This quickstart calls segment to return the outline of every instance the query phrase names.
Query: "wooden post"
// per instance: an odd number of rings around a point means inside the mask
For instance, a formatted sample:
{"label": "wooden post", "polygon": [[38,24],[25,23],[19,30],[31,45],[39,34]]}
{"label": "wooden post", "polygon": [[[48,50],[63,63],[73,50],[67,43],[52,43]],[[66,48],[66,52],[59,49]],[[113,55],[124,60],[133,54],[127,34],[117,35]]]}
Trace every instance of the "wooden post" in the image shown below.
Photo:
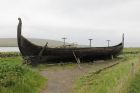
{"label": "wooden post", "polygon": [[89,39],[90,43],[90,49],[91,47],[91,40],[92,40],[94,39]]}
{"label": "wooden post", "polygon": [[112,54],[111,57],[112,61],[114,58],[114,56]]}
{"label": "wooden post", "polygon": [[42,56],[43,53],[48,44],[48,41],[43,48],[41,50],[38,55],[38,56]]}
{"label": "wooden post", "polygon": [[73,50],[73,54],[77,63],[78,63],[79,68],[81,69],[80,62],[80,58],[78,56],[77,58],[75,54]]}
{"label": "wooden post", "polygon": [[131,73],[133,77],[135,73],[134,64],[134,63],[132,63]]}
{"label": "wooden post", "polygon": [[63,38],[62,38],[64,41],[64,48],[66,48],[66,44],[65,40],[68,39],[65,37]]}

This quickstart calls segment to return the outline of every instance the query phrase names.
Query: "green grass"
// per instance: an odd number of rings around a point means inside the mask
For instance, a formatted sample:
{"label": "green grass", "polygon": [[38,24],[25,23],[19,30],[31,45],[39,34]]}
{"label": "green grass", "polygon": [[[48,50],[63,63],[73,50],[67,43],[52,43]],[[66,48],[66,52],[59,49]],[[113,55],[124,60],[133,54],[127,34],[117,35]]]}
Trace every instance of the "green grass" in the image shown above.
{"label": "green grass", "polygon": [[22,55],[18,52],[0,52],[0,56],[1,58],[8,57],[16,57]]}
{"label": "green grass", "polygon": [[[125,93],[123,92],[127,90],[125,89],[129,86],[130,78],[129,80],[131,70],[132,68],[132,63],[134,62],[136,65],[138,62],[138,58],[139,52],[135,52],[138,51],[140,50],[140,49],[126,49],[124,50],[125,54],[121,55],[120,54],[121,59],[114,60],[119,62],[121,63],[111,68],[105,70],[98,74],[92,73],[90,73],[84,76],[77,80],[74,89],[75,87],[75,93]],[[132,93],[134,92],[130,92],[128,93]],[[137,93],[139,93],[138,91]]]}
{"label": "green grass", "polygon": [[39,74],[40,73],[34,70],[30,67],[26,65],[22,65],[22,61],[23,61],[21,57],[7,57],[5,58],[0,58],[0,93],[39,93],[43,87],[43,86],[46,82],[47,79],[46,79]]}
{"label": "green grass", "polygon": [[[132,79],[131,76],[132,63],[137,64],[138,62],[140,48],[125,48],[123,54],[119,56],[119,58],[113,60],[114,63],[114,61],[119,62],[119,64],[113,67],[112,67],[100,72],[99,74],[95,74],[94,72],[87,74],[76,81],[76,83],[74,87],[74,92],[77,93],[140,93],[140,87],[139,89],[140,83],[140,70],[137,71],[136,76],[135,75]],[[76,65],[72,63],[68,64],[57,64],[50,66],[52,65],[45,64],[41,64],[39,65],[35,68],[30,67],[26,65],[22,65],[23,61],[22,58],[15,53],[1,53],[0,56],[0,93],[39,93],[43,87],[47,80],[43,77],[41,76],[37,70],[37,69],[41,70],[49,68],[58,70],[59,68],[64,69],[68,67],[71,68],[75,67]]]}
{"label": "green grass", "polygon": [[127,89],[127,93],[140,93],[140,69],[137,74],[135,76],[130,83],[130,85]]}

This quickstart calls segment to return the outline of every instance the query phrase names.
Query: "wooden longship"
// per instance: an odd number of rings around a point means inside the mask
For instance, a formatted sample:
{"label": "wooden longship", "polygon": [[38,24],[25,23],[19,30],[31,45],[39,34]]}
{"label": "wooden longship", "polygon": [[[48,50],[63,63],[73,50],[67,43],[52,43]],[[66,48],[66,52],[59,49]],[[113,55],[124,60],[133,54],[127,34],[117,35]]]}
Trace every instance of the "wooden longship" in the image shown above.
{"label": "wooden longship", "polygon": [[34,44],[27,39],[23,36],[22,36],[21,32],[22,28],[22,22],[20,18],[18,18],[19,22],[17,29],[17,36],[18,46],[21,53],[23,57],[29,60],[33,63],[39,63],[46,62],[46,63],[50,61],[51,60],[53,60],[57,62],[64,61],[75,60],[76,58],[76,61],[80,59],[81,60],[90,60],[101,59],[105,59],[109,58],[116,57],[120,54],[123,49],[124,45],[124,36],[123,34],[122,41],[122,42],[117,45],[113,46],[105,47],[88,47],[80,48],[82,47],[72,48],[65,48],[67,47],[61,48],[51,48],[47,46],[47,44],[44,46],[39,46]]}

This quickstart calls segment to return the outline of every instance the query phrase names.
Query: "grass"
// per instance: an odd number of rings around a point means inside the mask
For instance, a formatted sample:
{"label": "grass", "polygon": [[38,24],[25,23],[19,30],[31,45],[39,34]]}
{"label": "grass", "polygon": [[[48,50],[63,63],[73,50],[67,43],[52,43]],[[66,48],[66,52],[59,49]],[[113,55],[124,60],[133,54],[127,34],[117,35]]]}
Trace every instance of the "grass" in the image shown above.
{"label": "grass", "polygon": [[19,52],[0,52],[0,56],[1,58],[8,57],[17,57],[21,55]]}
{"label": "grass", "polygon": [[[124,48],[124,53],[121,55],[120,55],[118,59],[114,59],[113,62],[119,62],[119,64],[113,67],[112,67],[100,72],[101,73],[96,74],[93,72],[89,73],[77,80],[75,85],[74,88],[75,93],[140,93],[140,87],[139,89],[140,83],[140,68],[139,66],[135,67],[138,68],[134,77],[130,76],[132,75],[132,63],[136,64],[135,65],[139,63],[138,58],[140,49],[138,48],[126,48],[125,50]],[[39,76],[39,72],[35,69],[26,65],[22,65],[22,58],[18,55],[20,54],[12,53],[0,53],[0,93],[39,93],[44,85],[46,81],[46,79],[40,75]],[[54,64],[56,65],[41,64],[37,66],[37,69],[41,70],[49,68],[57,70],[61,68],[62,69],[68,68],[66,67],[73,68],[75,67],[78,66],[72,63],[68,63],[70,64]]]}
{"label": "grass", "polygon": [[[115,60],[121,63],[120,64],[113,67],[105,70],[99,73],[100,74],[90,73],[82,77],[76,81],[75,88],[75,93],[125,93],[125,92],[127,88],[128,87],[129,87],[130,78],[128,78],[132,75],[130,75],[132,67],[132,63],[133,63],[137,64],[138,62],[138,58],[139,52],[138,52],[140,49],[125,49],[124,51],[125,53],[119,57],[123,57],[121,59]],[[132,93],[134,92],[130,92],[128,93]],[[137,93],[139,93],[138,91]]]}
{"label": "grass", "polygon": [[140,70],[139,70],[135,77],[133,79],[130,83],[130,85],[127,89],[127,93],[140,93]]}
{"label": "grass", "polygon": [[26,65],[22,65],[22,61],[23,61],[21,57],[17,56],[19,57],[10,57],[0,58],[0,93],[39,93],[41,90],[43,86],[46,82],[47,79],[46,79],[39,74],[40,73],[34,70],[30,67]]}

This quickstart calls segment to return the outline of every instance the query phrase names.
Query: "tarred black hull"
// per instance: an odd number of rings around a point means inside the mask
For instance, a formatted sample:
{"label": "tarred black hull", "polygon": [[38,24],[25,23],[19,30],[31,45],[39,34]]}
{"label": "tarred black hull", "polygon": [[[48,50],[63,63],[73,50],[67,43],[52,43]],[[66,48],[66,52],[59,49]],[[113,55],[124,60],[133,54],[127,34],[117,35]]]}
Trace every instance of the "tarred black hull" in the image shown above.
{"label": "tarred black hull", "polygon": [[87,60],[102,59],[111,58],[112,56],[115,57],[119,55],[123,49],[124,45],[124,36],[122,42],[119,44],[115,46],[107,47],[94,47],[88,48],[90,47],[80,48],[52,48],[40,46],[38,46],[34,44],[29,41],[24,37],[21,34],[21,29],[22,23],[20,18],[19,21],[17,32],[17,38],[19,49],[22,55],[25,57],[29,58],[33,62],[37,61],[38,62],[46,62],[50,60],[61,61],[68,60],[66,61],[73,60],[75,59],[73,53],[75,53],[76,57],[81,58],[79,59]]}

